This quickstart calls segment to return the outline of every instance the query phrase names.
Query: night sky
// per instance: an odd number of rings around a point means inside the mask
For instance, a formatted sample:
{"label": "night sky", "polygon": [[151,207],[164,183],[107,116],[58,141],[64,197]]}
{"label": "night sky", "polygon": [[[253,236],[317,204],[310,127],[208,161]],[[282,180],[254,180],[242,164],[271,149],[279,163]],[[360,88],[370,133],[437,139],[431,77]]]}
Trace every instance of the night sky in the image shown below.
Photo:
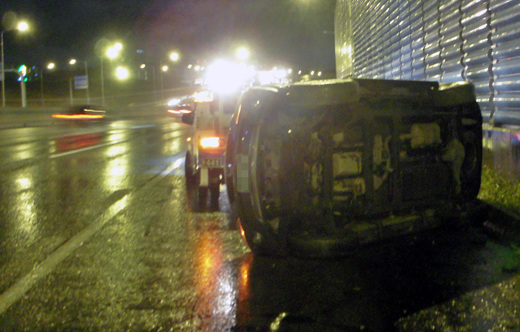
{"label": "night sky", "polygon": [[[12,31],[4,33],[6,66],[15,66],[21,63],[43,64],[49,61],[65,62],[72,57],[88,60],[97,57],[96,51],[103,40],[120,41],[125,45],[126,59],[135,58],[136,49],[143,50],[140,61],[162,61],[172,49],[176,49],[182,54],[183,60],[189,62],[209,60],[214,57],[231,55],[238,46],[248,46],[255,61],[266,66],[280,64],[328,70],[334,70],[334,46],[333,25],[334,0],[172,0],[168,1],[150,0],[127,0],[123,1],[93,0],[54,1],[4,0],[0,5],[0,15],[10,11],[16,13],[18,17],[28,20],[33,30],[25,34]],[[3,30],[9,24],[4,19]]]}

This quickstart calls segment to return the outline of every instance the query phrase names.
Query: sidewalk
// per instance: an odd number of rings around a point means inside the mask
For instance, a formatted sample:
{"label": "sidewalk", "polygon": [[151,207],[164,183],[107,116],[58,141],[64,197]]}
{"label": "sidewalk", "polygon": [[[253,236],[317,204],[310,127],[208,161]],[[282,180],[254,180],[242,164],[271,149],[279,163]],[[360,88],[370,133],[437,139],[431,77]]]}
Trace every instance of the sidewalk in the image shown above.
{"label": "sidewalk", "polygon": [[59,108],[43,108],[45,107],[38,108],[34,107],[28,108],[17,108],[9,107],[7,108],[0,108],[0,129],[18,128],[22,127],[37,126],[50,125],[52,121],[52,114],[62,110]]}

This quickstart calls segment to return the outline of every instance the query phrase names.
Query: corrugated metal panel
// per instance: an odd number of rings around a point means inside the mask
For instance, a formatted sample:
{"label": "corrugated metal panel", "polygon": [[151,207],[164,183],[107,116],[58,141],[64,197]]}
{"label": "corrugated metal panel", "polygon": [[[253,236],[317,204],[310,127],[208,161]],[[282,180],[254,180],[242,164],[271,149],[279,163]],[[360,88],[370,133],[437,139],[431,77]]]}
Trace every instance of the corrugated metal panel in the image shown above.
{"label": "corrugated metal panel", "polygon": [[389,54],[389,59],[391,63],[391,69],[390,73],[389,78],[395,79],[400,76],[401,68],[401,54],[399,40],[400,42],[399,11],[399,1],[395,1],[388,4],[389,6],[389,17],[388,15],[390,34],[390,41],[389,48],[387,51]]}
{"label": "corrugated metal panel", "polygon": [[355,28],[353,35],[355,48],[354,49],[354,75],[361,77],[367,77],[366,73],[368,72],[367,64],[370,58],[370,54],[366,53],[366,47],[363,46],[367,43],[366,34],[369,29],[368,21],[366,18],[367,13],[370,12],[367,0],[363,0],[361,1],[354,1],[352,5],[357,4],[355,7],[354,24]]}
{"label": "corrugated metal panel", "polygon": [[365,3],[368,9],[369,9],[367,13],[365,13],[364,17],[366,29],[364,30],[365,42],[365,47],[363,51],[365,56],[364,57],[364,65],[365,71],[364,76],[374,78],[374,60],[375,50],[374,29],[374,25],[373,21],[374,11],[373,9],[374,1],[368,0]]}
{"label": "corrugated metal panel", "polygon": [[412,42],[411,34],[412,36],[411,23],[411,15],[410,10],[409,1],[405,0],[401,0],[399,8],[400,8],[400,15],[399,19],[400,23],[400,38],[401,68],[400,79],[408,80],[412,79],[412,69],[411,65],[412,61],[411,54],[412,50],[411,46]]}
{"label": "corrugated metal panel", "polygon": [[373,33],[373,38],[376,44],[375,49],[374,55],[373,70],[372,77],[377,78],[385,78],[385,64],[387,60],[384,55],[385,53],[385,46],[383,42],[383,36],[385,32],[383,23],[385,18],[385,13],[382,9],[382,4],[378,1],[373,1],[374,10],[373,11],[373,22],[371,28],[374,32]]}
{"label": "corrugated metal panel", "polygon": [[424,80],[425,78],[424,64],[425,58],[425,46],[424,35],[423,10],[424,0],[416,1],[410,0],[410,7],[411,27],[412,33],[411,37],[412,43],[411,45],[412,51],[411,57],[412,79],[419,80]]}
{"label": "corrugated metal panel", "polygon": [[425,78],[428,80],[435,80],[440,81],[441,75],[440,64],[441,66],[441,60],[440,56],[441,52],[439,43],[440,33],[439,8],[439,1],[429,1],[424,3],[423,10],[424,16],[425,46]]}
{"label": "corrugated metal panel", "polygon": [[460,21],[462,17],[461,5],[461,1],[445,0],[441,0],[439,8],[440,17],[439,20],[441,25],[440,30],[440,44],[441,52],[440,56],[441,60],[441,82],[451,82],[460,81],[464,78],[462,76],[463,70],[462,59],[463,55],[461,50],[462,42],[460,35],[461,28]]}
{"label": "corrugated metal panel", "polygon": [[[351,56],[350,68],[354,76],[394,79],[413,79],[449,82],[461,80],[471,80],[475,85],[477,98],[485,118],[520,122],[520,36],[520,0],[342,0],[337,0],[337,10],[350,11],[348,15],[336,15],[336,19],[343,20],[341,24],[336,24],[337,29],[349,30],[336,37],[336,49],[338,68],[338,77],[350,67],[344,63]],[[352,44],[352,53],[346,52]]]}
{"label": "corrugated metal panel", "polygon": [[495,0],[497,1],[490,1],[491,21],[491,25],[494,30],[491,39],[494,46],[491,53],[494,62],[493,71],[494,79],[492,83],[494,91],[494,96],[493,100],[494,112],[493,116],[496,122],[518,122],[520,119],[520,47],[519,43],[520,35],[520,11],[517,1]]}
{"label": "corrugated metal panel", "polygon": [[390,25],[386,23],[390,20],[389,19],[391,11],[388,5],[384,5],[381,9],[382,13],[381,17],[381,21],[379,23],[382,33],[382,45],[383,47],[382,54],[384,58],[383,78],[387,79],[391,79],[392,63],[391,53],[387,50],[391,49],[392,44],[391,41],[391,32]]}
{"label": "corrugated metal panel", "polygon": [[492,112],[492,106],[491,101],[493,93],[491,89],[490,84],[492,78],[490,70],[491,61],[488,55],[490,46],[488,35],[490,32],[490,27],[488,23],[490,16],[490,11],[487,9],[489,0],[463,0],[461,9],[462,11],[462,34],[463,42],[462,49],[464,53],[462,61],[464,65],[463,77],[473,82],[475,86],[478,101],[485,119],[489,119]]}
{"label": "corrugated metal panel", "polygon": [[351,76],[353,71],[352,62],[352,52],[353,46],[350,16],[351,16],[350,9],[350,0],[339,0],[336,2],[335,13],[335,45],[336,67],[338,77],[346,77]]}

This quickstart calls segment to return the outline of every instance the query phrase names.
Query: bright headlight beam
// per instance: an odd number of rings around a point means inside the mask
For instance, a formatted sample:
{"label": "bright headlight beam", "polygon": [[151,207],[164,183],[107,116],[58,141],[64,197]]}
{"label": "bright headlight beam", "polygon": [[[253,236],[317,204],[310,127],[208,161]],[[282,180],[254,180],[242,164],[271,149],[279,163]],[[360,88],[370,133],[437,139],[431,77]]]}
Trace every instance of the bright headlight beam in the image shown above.
{"label": "bright headlight beam", "polygon": [[225,60],[219,60],[207,67],[206,82],[211,89],[220,93],[229,93],[237,90],[253,77],[255,73],[254,67],[243,64],[238,64]]}
{"label": "bright headlight beam", "polygon": [[248,49],[244,47],[242,47],[238,49],[236,54],[238,59],[241,60],[245,60],[249,58],[250,54]]}

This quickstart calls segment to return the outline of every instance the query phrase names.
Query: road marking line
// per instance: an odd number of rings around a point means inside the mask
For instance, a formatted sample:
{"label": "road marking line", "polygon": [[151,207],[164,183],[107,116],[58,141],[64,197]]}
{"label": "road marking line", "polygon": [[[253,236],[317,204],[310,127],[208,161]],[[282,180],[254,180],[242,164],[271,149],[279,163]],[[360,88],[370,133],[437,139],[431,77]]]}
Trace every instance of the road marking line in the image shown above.
{"label": "road marking line", "polygon": [[[100,148],[107,147],[113,145],[128,142],[131,140],[123,140],[119,141],[96,145],[84,148],[69,151],[61,153],[57,153],[50,156],[49,155],[49,159],[54,159],[69,155],[70,155],[83,152]],[[171,130],[169,131],[165,131],[164,133],[174,132],[178,130]],[[178,138],[182,136],[180,135],[173,138]]]}
{"label": "road marking line", "polygon": [[[66,242],[39,264],[30,272],[16,282],[3,293],[0,296],[0,316],[6,311],[26,293],[40,280],[52,272],[56,266],[64,260],[75,250],[99,231],[120,212],[126,208],[126,201],[132,193],[128,193],[120,199],[112,204],[105,212],[92,223]],[[162,180],[163,177],[173,173],[178,173],[178,169],[183,164],[177,159],[155,176],[141,188],[151,185]],[[179,152],[175,157],[180,156]]]}
{"label": "road marking line", "polygon": [[115,142],[109,143],[104,144],[96,145],[89,147],[73,150],[61,153],[57,153],[50,156],[49,159],[53,159],[58,158],[65,156],[83,152],[96,149],[105,147],[126,142],[127,141],[119,141]]}
{"label": "road marking line", "polygon": [[51,254],[43,261],[39,264],[30,272],[11,286],[10,288],[0,295],[0,315],[2,315],[8,308],[16,302],[40,280],[52,272],[56,266],[64,260],[76,249],[96,233],[109,221],[114,217],[122,210],[126,207],[125,201],[130,194],[130,192],[114,203],[95,221],[81,231]]}

